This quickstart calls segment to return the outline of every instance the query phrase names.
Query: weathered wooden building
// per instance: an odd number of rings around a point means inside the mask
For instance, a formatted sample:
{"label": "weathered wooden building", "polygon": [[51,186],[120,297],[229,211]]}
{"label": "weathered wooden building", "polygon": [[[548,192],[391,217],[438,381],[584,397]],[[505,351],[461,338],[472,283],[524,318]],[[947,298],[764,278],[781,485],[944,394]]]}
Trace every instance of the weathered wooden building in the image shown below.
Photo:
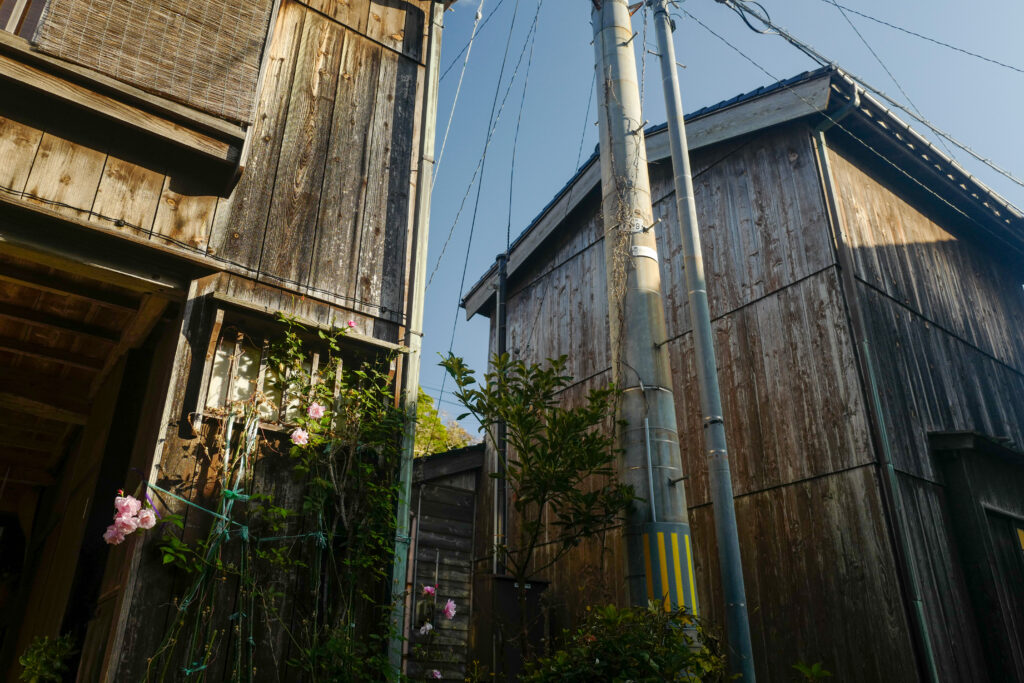
{"label": "weathered wooden building", "polygon": [[[264,381],[265,354],[257,341],[274,332],[276,311],[297,318],[313,329],[355,324],[345,341],[353,353],[397,352],[398,386],[408,382],[408,347],[419,346],[413,315],[422,293],[418,264],[425,254],[442,5],[431,0],[190,0],[1,0],[0,5],[0,565],[0,677],[18,680],[17,657],[35,636],[73,633],[81,650],[77,680],[138,680],[164,629],[176,585],[147,538],[108,548],[101,539],[116,491],[148,480],[193,501],[211,494],[213,464],[201,456],[195,426]],[[259,640],[260,680],[289,679],[283,655],[268,659],[276,643]],[[211,521],[168,498],[168,507],[185,512],[186,534],[196,538]],[[283,420],[269,415],[264,426],[271,439]],[[220,680],[212,667],[204,679]]]}
{"label": "weathered wooden building", "polygon": [[[841,70],[826,67],[701,110],[687,117],[695,190],[732,466],[734,490],[759,681],[790,681],[793,663],[820,661],[842,681],[1024,681],[1024,462],[1020,449],[1024,442],[1024,216],[858,88]],[[610,379],[599,162],[591,158],[513,244],[508,259],[508,350],[530,362],[566,354],[577,384],[564,395],[569,403]],[[646,132],[666,314],[702,615],[718,625],[723,611],[682,268],[667,132],[662,125]],[[612,543],[609,554],[590,544],[549,575],[551,604],[568,612],[606,597],[625,601],[621,543]],[[492,267],[463,300],[468,314],[494,315],[497,269]],[[606,568],[601,586],[582,579],[600,560]]]}

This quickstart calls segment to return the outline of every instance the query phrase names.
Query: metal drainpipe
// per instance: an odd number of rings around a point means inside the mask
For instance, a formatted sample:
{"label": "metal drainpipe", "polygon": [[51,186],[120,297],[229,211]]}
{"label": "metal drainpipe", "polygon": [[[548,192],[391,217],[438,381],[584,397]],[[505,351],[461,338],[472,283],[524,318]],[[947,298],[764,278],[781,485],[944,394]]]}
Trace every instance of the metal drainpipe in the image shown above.
{"label": "metal drainpipe", "polygon": [[814,140],[833,232],[833,238],[839,261],[842,288],[846,291],[847,306],[860,355],[862,374],[868,385],[865,389],[869,406],[869,420],[879,465],[885,470],[880,478],[884,504],[887,508],[894,553],[900,566],[899,575],[909,619],[914,627],[914,638],[919,657],[919,664],[927,676],[927,680],[938,683],[939,679],[932,642],[925,617],[917,568],[911,552],[911,545],[906,526],[902,495],[892,460],[891,448],[886,428],[875,369],[861,309],[856,298],[853,265],[847,250],[835,201],[836,193],[832,176],[825,133],[853,112],[860,104],[860,88],[855,86],[851,101],[814,128]]}
{"label": "metal drainpipe", "polygon": [[[508,485],[505,478],[507,463],[506,423],[502,421],[497,424],[496,435],[496,463],[495,471],[499,476],[494,481],[494,543],[492,565],[493,572],[496,576],[504,574],[506,567],[498,548],[507,542],[506,538],[508,519],[507,504]],[[498,287],[496,301],[497,339],[497,355],[504,355],[507,351],[507,272],[508,252],[503,252],[496,257],[498,268]]]}
{"label": "metal drainpipe", "polygon": [[435,1],[430,7],[429,30],[420,135],[420,161],[416,183],[416,196],[411,285],[409,295],[405,342],[408,351],[406,356],[403,403],[407,418],[403,438],[399,477],[399,496],[391,588],[392,606],[388,652],[390,672],[394,681],[400,677],[402,669],[405,615],[404,593],[411,588],[407,583],[407,571],[410,542],[410,506],[415,438],[415,424],[421,355],[426,267],[426,256],[428,236],[439,75],[440,47],[444,6]]}

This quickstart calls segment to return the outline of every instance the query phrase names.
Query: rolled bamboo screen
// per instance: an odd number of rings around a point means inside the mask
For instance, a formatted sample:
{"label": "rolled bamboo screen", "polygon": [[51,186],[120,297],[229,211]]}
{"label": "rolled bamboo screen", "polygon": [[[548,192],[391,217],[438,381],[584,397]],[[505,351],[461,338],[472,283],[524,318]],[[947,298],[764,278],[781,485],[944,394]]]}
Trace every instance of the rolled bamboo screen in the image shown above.
{"label": "rolled bamboo screen", "polygon": [[251,123],[255,102],[255,90],[273,0],[49,0],[33,42],[39,50],[93,69],[152,93],[164,96],[231,121]]}

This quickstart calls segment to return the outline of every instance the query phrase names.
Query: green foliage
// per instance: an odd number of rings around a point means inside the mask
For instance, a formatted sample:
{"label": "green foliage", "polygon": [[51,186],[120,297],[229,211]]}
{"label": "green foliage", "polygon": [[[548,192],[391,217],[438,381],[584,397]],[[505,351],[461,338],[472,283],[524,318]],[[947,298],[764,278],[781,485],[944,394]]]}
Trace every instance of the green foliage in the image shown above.
{"label": "green foliage", "polygon": [[724,657],[717,653],[715,641],[702,632],[690,615],[682,612],[665,612],[652,604],[648,608],[635,607],[619,609],[613,606],[589,607],[581,627],[574,633],[564,632],[565,646],[549,655],[528,663],[526,673],[519,679],[527,683],[587,683],[593,681],[648,683],[683,680],[712,682],[726,680]]}
{"label": "green foliage", "polygon": [[[177,616],[151,660],[147,680],[178,680],[183,671],[197,673],[230,655],[224,666],[224,680],[250,681],[277,674],[255,671],[256,647],[265,647],[267,634],[284,633],[288,656],[268,648],[275,664],[308,681],[383,681],[390,677],[386,649],[391,626],[388,593],[399,489],[396,477],[406,419],[396,397],[390,358],[373,358],[357,364],[349,357],[341,364],[342,333],[309,335],[297,322],[281,317],[285,334],[270,346],[267,383],[279,393],[281,406],[271,406],[269,397],[258,392],[235,406],[221,421],[209,420],[199,446],[220,469],[212,467],[208,476],[219,482],[219,493],[207,505],[211,530],[203,539],[187,540],[181,517],[164,516],[164,535],[158,544],[163,563],[183,573],[192,584],[176,601]],[[281,411],[288,423],[285,433],[269,439],[260,427],[261,416]],[[320,350],[317,373],[309,373],[310,339]],[[203,519],[203,513],[190,508],[188,529],[196,529],[192,518]],[[309,435],[307,444],[293,436],[301,429]],[[309,409],[315,402],[324,412],[315,418]],[[233,613],[217,612],[230,604]],[[285,442],[283,452],[274,443]]]}
{"label": "green foliage", "polygon": [[[492,368],[478,385],[472,372],[460,358],[450,355],[440,363],[452,376],[457,386],[456,397],[477,419],[495,444],[499,423],[505,424],[508,452],[504,471],[491,475],[504,481],[509,492],[518,531],[517,538],[494,549],[509,572],[516,580],[520,616],[518,640],[525,657],[531,656],[526,589],[528,580],[544,571],[584,540],[599,535],[617,523],[636,499],[632,487],[618,482],[614,466],[618,454],[612,429],[603,428],[611,425],[617,391],[613,386],[593,390],[576,407],[564,407],[558,395],[572,383],[572,377],[564,373],[567,356],[548,360],[545,366],[515,361],[506,354],[492,357]],[[538,552],[542,540],[547,548],[542,558]]]}
{"label": "green foliage", "polygon": [[[578,407],[563,407],[558,394],[572,383],[572,377],[564,374],[566,356],[546,362],[546,367],[511,360],[507,354],[492,358],[492,370],[485,375],[483,384],[477,384],[473,373],[460,358],[451,355],[441,363],[453,377],[457,386],[456,397],[479,421],[493,441],[500,421],[506,425],[506,440],[510,451],[504,474],[521,532],[517,546],[497,549],[513,577],[524,579],[545,569],[586,538],[594,536],[619,521],[635,499],[632,488],[617,481],[614,465],[617,454],[612,430],[599,428],[612,419],[616,390],[612,387],[592,390]],[[548,554],[542,565],[534,565],[538,543],[544,535],[545,521],[555,532],[554,552]],[[604,481],[604,486],[591,486],[594,478]]]}
{"label": "green foliage", "polygon": [[70,634],[65,634],[52,640],[48,637],[36,637],[18,660],[23,669],[18,679],[32,683],[47,681],[63,681],[63,675],[68,669],[66,659],[76,652],[73,641]]}
{"label": "green foliage", "polygon": [[808,665],[802,661],[793,665],[793,668],[800,672],[805,682],[811,682],[823,679],[834,675],[829,671],[824,669],[821,662],[816,662],[812,665]]}
{"label": "green foliage", "polygon": [[443,422],[431,396],[419,388],[417,402],[417,417],[414,452],[416,457],[443,452],[463,447],[474,443],[474,438],[455,421]]}

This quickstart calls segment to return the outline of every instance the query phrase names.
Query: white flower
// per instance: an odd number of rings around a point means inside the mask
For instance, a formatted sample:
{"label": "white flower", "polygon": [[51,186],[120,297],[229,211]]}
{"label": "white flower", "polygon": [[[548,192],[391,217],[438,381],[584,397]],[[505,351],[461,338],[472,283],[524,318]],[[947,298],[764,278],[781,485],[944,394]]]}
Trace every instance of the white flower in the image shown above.
{"label": "white flower", "polygon": [[427,635],[433,630],[433,626],[430,622],[426,622],[419,630],[420,635]]}

